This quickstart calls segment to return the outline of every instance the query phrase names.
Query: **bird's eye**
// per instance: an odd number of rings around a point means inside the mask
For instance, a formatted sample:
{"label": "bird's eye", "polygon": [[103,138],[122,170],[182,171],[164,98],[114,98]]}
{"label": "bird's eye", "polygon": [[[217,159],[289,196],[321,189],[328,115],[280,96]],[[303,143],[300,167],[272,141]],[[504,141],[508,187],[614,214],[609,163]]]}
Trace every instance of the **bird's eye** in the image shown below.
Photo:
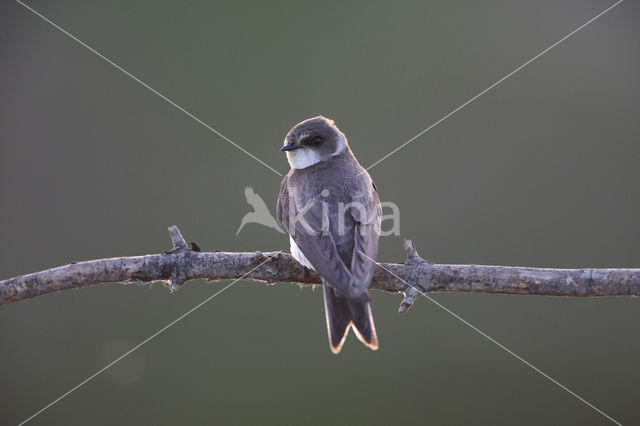
{"label": "bird's eye", "polygon": [[318,136],[317,136],[313,138],[312,141],[315,144],[319,144],[323,141],[322,137]]}

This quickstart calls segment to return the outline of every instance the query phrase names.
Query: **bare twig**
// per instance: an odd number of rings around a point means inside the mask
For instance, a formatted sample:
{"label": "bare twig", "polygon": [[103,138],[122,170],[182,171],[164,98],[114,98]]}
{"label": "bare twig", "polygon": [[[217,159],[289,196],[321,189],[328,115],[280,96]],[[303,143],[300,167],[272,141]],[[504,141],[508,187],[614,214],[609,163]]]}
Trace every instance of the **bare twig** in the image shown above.
{"label": "bare twig", "polygon": [[[315,272],[306,270],[291,255],[280,252],[201,252],[196,243],[187,244],[177,227],[169,227],[173,248],[161,254],[103,259],[80,262],[0,281],[0,305],[54,292],[104,283],[147,283],[159,281],[167,282],[172,291],[193,279],[221,280],[239,278],[246,274],[248,279],[269,283],[294,282],[303,285],[319,284],[320,280]],[[450,292],[503,293],[510,294],[566,296],[582,297],[589,296],[640,296],[640,269],[559,269],[499,266],[432,264],[420,257],[411,241],[405,240],[406,263],[389,263],[376,270],[370,288],[405,295],[399,312],[406,312],[421,293]],[[267,259],[271,259],[260,267],[255,268]],[[412,284],[407,286],[402,280]]]}

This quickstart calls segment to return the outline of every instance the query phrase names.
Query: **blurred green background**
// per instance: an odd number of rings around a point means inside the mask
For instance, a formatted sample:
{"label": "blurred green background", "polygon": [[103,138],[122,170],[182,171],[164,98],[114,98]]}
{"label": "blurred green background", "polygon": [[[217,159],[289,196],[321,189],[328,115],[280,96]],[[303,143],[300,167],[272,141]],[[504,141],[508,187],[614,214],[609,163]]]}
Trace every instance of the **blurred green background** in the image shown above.
{"label": "blurred green background", "polygon": [[[321,113],[335,120],[366,167],[612,4],[608,1],[300,2],[32,1],[28,4],[283,173],[289,166],[278,149],[288,129],[301,120]],[[340,356],[332,356],[327,343],[321,292],[286,284],[271,287],[243,280],[31,421],[33,425],[194,424],[559,424],[606,425],[607,419],[426,300],[419,300],[407,315],[396,314],[402,296],[373,292],[373,307],[382,348],[372,353],[350,336]],[[640,84],[640,5],[627,1],[370,171],[384,199],[401,206],[401,236],[382,239],[379,260],[402,261],[402,237],[412,239],[424,257],[436,262],[567,267],[640,267],[640,131],[638,127]],[[248,225],[235,237],[242,216],[250,210],[242,189],[250,184],[274,209],[280,178],[15,2],[4,0],[0,7],[0,113],[1,279],[85,259],[160,252],[170,246],[167,226],[174,224],[205,250],[288,250],[288,237],[261,226]],[[225,285],[192,281],[173,295],[163,287],[105,285],[55,294],[0,307],[0,424],[17,424]],[[640,300],[629,298],[580,299],[457,294],[435,295],[436,299],[625,425],[640,423]]]}

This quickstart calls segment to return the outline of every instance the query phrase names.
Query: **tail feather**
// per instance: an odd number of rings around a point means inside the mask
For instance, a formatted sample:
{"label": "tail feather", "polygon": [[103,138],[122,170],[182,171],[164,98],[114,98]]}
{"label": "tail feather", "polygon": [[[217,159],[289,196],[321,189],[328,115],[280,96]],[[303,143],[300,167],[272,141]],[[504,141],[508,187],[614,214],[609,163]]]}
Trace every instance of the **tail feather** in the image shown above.
{"label": "tail feather", "polygon": [[353,327],[355,333],[358,339],[364,344],[373,350],[378,350],[378,341],[369,301],[355,301],[346,298],[324,282],[323,290],[327,328],[329,337],[329,341],[332,352],[336,354],[340,352],[348,333],[349,328]]}

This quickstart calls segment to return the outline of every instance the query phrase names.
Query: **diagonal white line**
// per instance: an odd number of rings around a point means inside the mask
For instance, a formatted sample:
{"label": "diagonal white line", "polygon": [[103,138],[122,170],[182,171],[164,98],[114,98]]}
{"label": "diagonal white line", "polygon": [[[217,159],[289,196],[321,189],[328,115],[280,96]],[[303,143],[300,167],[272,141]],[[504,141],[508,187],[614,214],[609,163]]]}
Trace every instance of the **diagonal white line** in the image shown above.
{"label": "diagonal white line", "polygon": [[30,11],[84,47],[141,85],[164,100],[177,109],[240,150],[280,176],[284,175],[270,166],[260,159],[212,127],[190,112],[137,77],[108,58],[67,31],[20,0],[15,1]]}
{"label": "diagonal white line", "polygon": [[599,18],[623,2],[625,0],[620,0],[605,10],[577,28],[524,63],[512,71],[508,74],[474,96],[420,132],[416,135],[399,146],[389,153],[366,168],[366,170],[369,170],[415,140],[441,123],[498,85],[557,46]]}
{"label": "diagonal white line", "polygon": [[469,322],[416,287],[410,284],[406,281],[361,251],[358,250],[361,254],[392,275],[407,285],[415,289],[433,303],[463,323],[505,351],[549,380],[573,396],[599,413],[617,425],[622,426],[620,423],[592,404],[550,376],[508,348]]}
{"label": "diagonal white line", "polygon": [[255,270],[269,261],[272,258],[267,258],[267,259],[246,273],[204,300],[150,336],[99,370],[60,396],[26,419],[21,422],[18,426],[22,426],[82,386],[142,346],[199,308],[236,283],[241,280]]}

